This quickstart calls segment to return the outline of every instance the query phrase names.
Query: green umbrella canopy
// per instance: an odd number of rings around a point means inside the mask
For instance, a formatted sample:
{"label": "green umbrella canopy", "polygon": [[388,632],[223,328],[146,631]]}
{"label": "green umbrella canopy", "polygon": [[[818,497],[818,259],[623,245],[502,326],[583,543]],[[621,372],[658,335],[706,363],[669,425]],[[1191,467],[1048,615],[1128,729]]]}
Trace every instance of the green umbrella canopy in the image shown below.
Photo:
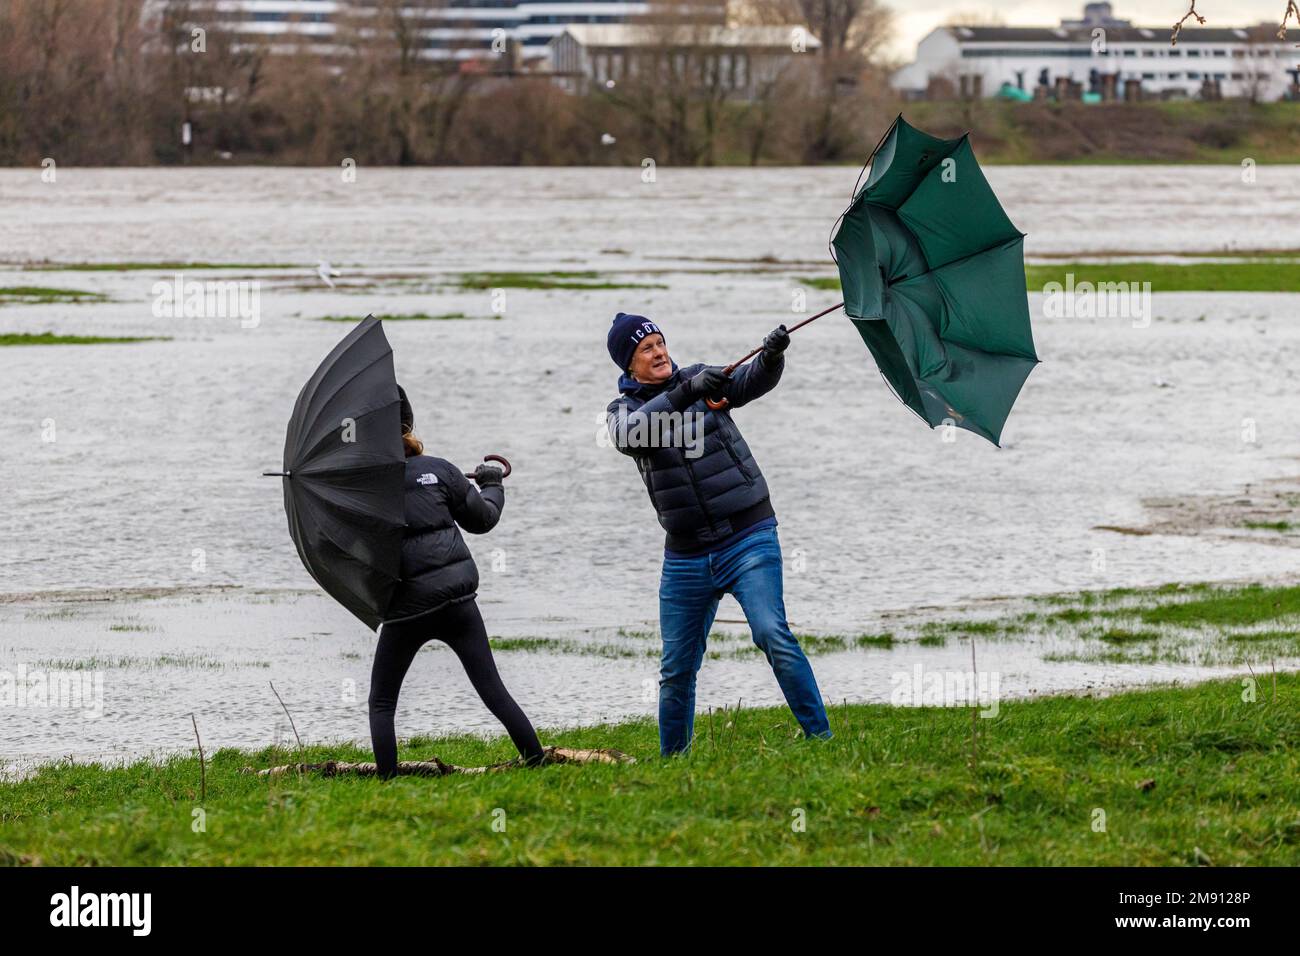
{"label": "green umbrella canopy", "polygon": [[1008,414],[1031,369],[1038,363],[1030,327],[1021,233],[1011,223],[980,170],[967,136],[949,141],[933,137],[911,126],[899,115],[874,154],[869,176],[838,223],[831,241],[848,314],[895,393],[933,428],[948,420],[997,444]]}

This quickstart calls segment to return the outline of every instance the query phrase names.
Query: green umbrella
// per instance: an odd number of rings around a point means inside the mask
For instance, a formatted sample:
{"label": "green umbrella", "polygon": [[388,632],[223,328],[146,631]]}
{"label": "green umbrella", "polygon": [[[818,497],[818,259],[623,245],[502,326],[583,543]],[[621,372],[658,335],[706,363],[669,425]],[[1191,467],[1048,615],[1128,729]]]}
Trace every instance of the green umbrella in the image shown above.
{"label": "green umbrella", "polygon": [[[836,224],[831,243],[846,301],[789,327],[791,332],[843,305],[894,392],[932,428],[949,421],[997,444],[1008,414],[1031,369],[1038,363],[1030,328],[1023,257],[1023,234],[1011,224],[980,170],[966,136],[952,140],[937,139],[910,126],[900,115],[890,127],[870,159],[870,174]],[[761,350],[757,349],[726,368],[728,374]],[[722,408],[726,401],[708,400],[711,407]]]}
{"label": "green umbrella", "polygon": [[848,314],[895,394],[932,427],[950,421],[997,444],[1008,414],[1031,369],[1038,363],[1030,328],[1023,255],[1023,234],[1011,223],[979,168],[967,136],[951,140],[936,139],[912,127],[899,115],[874,154],[870,174],[839,221],[831,241]]}

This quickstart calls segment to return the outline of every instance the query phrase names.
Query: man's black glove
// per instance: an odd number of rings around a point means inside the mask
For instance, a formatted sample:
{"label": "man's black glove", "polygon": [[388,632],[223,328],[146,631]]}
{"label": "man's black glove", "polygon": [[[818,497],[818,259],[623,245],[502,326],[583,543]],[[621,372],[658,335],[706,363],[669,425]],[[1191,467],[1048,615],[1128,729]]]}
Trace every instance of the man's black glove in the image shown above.
{"label": "man's black glove", "polygon": [[763,356],[767,364],[772,365],[777,361],[783,351],[788,347],[790,340],[790,334],[783,323],[766,336],[763,343]]}
{"label": "man's black glove", "polygon": [[503,469],[484,463],[478,465],[473,474],[473,480],[481,487],[486,487],[492,485],[501,486],[503,478]]}
{"label": "man's black glove", "polygon": [[721,366],[708,366],[686,382],[686,391],[691,398],[696,400],[719,395],[728,377]]}

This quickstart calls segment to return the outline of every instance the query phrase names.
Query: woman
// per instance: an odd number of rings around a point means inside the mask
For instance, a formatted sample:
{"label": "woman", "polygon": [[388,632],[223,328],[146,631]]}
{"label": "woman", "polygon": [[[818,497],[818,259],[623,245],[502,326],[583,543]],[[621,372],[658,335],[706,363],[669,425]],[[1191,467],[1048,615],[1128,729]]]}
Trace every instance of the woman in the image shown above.
{"label": "woman", "polygon": [[413,411],[400,385],[402,434],[406,457],[405,506],[406,527],[401,560],[401,578],[380,631],[372,672],[369,701],[369,721],[378,774],[385,778],[396,775],[397,763],[394,718],[401,683],[418,650],[433,637],[446,642],[457,655],[480,698],[503,725],[528,766],[544,762],[544,753],[531,723],[507,691],[498,674],[475,598],[479,572],[456,525],[472,533],[486,533],[496,525],[504,504],[501,469],[481,464],[474,473],[477,489],[448,461],[423,454],[423,444],[413,434]]}

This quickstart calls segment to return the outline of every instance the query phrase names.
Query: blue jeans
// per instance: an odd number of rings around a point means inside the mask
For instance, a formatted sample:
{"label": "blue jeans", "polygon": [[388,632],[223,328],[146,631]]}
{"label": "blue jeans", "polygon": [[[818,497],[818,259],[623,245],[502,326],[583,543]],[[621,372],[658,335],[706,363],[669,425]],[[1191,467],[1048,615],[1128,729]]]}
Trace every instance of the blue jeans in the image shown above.
{"label": "blue jeans", "polygon": [[787,624],[783,600],[783,564],[776,528],[768,528],[744,537],[724,549],[689,559],[665,557],[660,584],[660,620],[663,643],[659,698],[659,726],[662,755],[689,751],[693,731],[696,679],[721,595],[733,593],[744,611],[755,644],[764,652],[787,702],[807,737],[832,737],[823,703],[810,665]]}

